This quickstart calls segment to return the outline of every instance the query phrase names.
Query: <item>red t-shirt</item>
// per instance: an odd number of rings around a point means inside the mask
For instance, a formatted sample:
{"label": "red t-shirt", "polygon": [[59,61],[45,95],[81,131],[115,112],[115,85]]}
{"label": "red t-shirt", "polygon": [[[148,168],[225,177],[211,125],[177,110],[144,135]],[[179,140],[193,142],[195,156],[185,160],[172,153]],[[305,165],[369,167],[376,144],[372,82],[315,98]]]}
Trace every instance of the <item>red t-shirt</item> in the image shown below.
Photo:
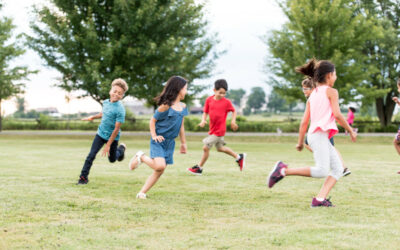
{"label": "red t-shirt", "polygon": [[208,114],[209,114],[210,118],[209,130],[209,134],[212,135],[220,136],[224,136],[226,131],[226,120],[228,112],[232,112],[235,110],[230,100],[226,98],[223,98],[219,100],[215,100],[214,97],[215,96],[211,96],[206,99],[205,105],[203,111]]}

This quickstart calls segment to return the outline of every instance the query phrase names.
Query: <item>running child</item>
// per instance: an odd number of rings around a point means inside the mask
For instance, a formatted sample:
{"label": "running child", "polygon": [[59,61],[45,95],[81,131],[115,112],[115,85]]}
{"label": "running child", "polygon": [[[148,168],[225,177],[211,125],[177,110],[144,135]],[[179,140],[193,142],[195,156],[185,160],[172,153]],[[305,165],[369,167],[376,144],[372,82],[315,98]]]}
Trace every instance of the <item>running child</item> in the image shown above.
{"label": "running child", "polygon": [[239,128],[236,122],[236,117],[237,113],[230,100],[225,97],[228,87],[226,80],[220,79],[214,83],[214,95],[207,98],[205,104],[201,123],[198,125],[203,128],[207,122],[207,115],[210,115],[209,136],[203,139],[204,146],[203,147],[203,154],[199,164],[187,169],[191,174],[198,175],[202,175],[204,165],[206,162],[209,156],[210,149],[215,145],[218,152],[222,152],[231,156],[235,159],[241,172],[245,166],[245,162],[246,154],[244,153],[238,154],[228,147],[225,146],[224,136],[226,131],[226,120],[228,112],[232,112],[231,128],[235,131]]}
{"label": "running child", "polygon": [[296,147],[299,152],[304,148],[304,138],[310,118],[311,121],[307,136],[310,147],[313,151],[315,163],[315,167],[308,167],[291,169],[281,161],[278,161],[272,170],[268,178],[268,185],[270,189],[278,182],[286,176],[292,175],[319,178],[327,177],[318,195],[312,199],[311,207],[318,207],[323,206],[330,207],[334,205],[326,197],[343,174],[343,166],[337,152],[329,141],[330,138],[336,134],[338,130],[335,119],[349,132],[352,141],[355,141],[357,135],[348,124],[340,111],[338,102],[339,96],[337,90],[332,88],[337,77],[336,76],[335,66],[330,61],[319,61],[313,59],[295,70],[314,79],[316,83],[316,88],[311,94],[308,100],[302,121],[300,125],[298,143]]}
{"label": "running child", "polygon": [[77,184],[80,185],[87,184],[89,181],[88,176],[94,160],[100,149],[105,145],[101,155],[104,156],[108,156],[109,161],[112,163],[117,160],[121,162],[124,158],[124,153],[126,149],[126,145],[122,143],[118,147],[118,142],[120,138],[121,131],[120,128],[125,119],[125,110],[123,105],[120,100],[122,100],[126,91],[128,90],[128,84],[122,79],[118,78],[111,83],[110,98],[104,101],[103,104],[102,112],[81,120],[92,121],[98,118],[102,119],[92,144],[91,149],[86,159]]}
{"label": "running child", "polygon": [[156,101],[159,106],[154,115],[150,120],[150,131],[151,135],[150,146],[150,157],[139,151],[133,156],[129,163],[129,167],[131,170],[135,169],[143,162],[155,171],[151,174],[148,178],[136,197],[140,199],[146,199],[147,195],[146,194],[157,181],[163,173],[167,166],[173,164],[173,157],[175,146],[175,139],[179,134],[181,143],[180,152],[185,154],[187,149],[184,127],[184,116],[189,115],[185,104],[180,101],[184,99],[187,92],[187,80],[179,76],[174,76],[169,79],[160,95],[155,98]]}
{"label": "running child", "polygon": [[[315,86],[314,82],[311,77],[308,77],[302,81],[302,87],[303,93],[307,99],[308,99],[312,92],[315,88]],[[346,167],[345,166],[344,169],[343,176],[347,176],[351,174],[351,171]],[[311,152],[313,152],[311,148],[308,144],[307,137],[305,139],[305,144],[304,146]],[[344,162],[342,157],[340,153],[336,147],[335,148],[342,162],[343,166],[344,166]],[[330,139],[330,143],[334,146],[334,138],[333,135]],[[334,86],[329,86],[332,87]]]}
{"label": "running child", "polygon": [[[393,142],[394,144],[394,146],[399,155],[400,155],[400,126],[399,124],[398,132]],[[392,99],[396,104],[400,105],[400,101],[398,97],[393,97]],[[398,91],[400,94],[400,79],[398,79],[397,84]],[[398,174],[400,174],[400,171],[398,171]]]}
{"label": "running child", "polygon": [[[355,117],[354,113],[356,112],[356,109],[352,107],[349,107],[348,110],[347,116],[347,120],[348,124],[352,127],[355,132],[357,132],[357,129],[355,128],[353,128],[354,119]],[[346,134],[347,136],[347,132],[346,130]]]}

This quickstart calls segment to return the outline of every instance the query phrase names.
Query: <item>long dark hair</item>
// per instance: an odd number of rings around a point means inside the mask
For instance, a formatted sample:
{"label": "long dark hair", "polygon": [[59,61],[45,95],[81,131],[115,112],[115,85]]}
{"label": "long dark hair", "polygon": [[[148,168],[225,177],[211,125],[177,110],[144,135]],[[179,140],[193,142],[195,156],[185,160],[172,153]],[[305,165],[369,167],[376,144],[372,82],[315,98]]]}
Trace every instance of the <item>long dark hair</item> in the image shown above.
{"label": "long dark hair", "polygon": [[296,67],[296,72],[298,72],[304,75],[311,77],[315,82],[324,83],[325,83],[326,79],[326,74],[331,73],[335,71],[335,65],[329,61],[325,60],[323,60],[319,61],[314,58],[310,60],[305,64],[299,67]]}
{"label": "long dark hair", "polygon": [[165,105],[171,106],[173,102],[174,101],[175,101],[181,89],[185,87],[185,86],[188,82],[185,78],[178,76],[173,76],[168,79],[168,80],[161,94],[154,98],[157,104],[158,105],[167,104]]}

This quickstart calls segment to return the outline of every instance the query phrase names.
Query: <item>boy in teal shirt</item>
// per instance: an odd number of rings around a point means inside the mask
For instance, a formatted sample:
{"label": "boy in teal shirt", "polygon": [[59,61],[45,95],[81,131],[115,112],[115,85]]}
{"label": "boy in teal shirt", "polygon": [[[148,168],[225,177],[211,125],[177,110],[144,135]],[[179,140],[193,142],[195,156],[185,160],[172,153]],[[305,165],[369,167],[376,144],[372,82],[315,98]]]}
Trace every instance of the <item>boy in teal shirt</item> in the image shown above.
{"label": "boy in teal shirt", "polygon": [[120,128],[125,119],[125,109],[120,101],[124,96],[125,93],[128,89],[127,83],[121,79],[115,79],[111,85],[112,87],[109,93],[110,95],[110,99],[103,101],[103,109],[101,113],[84,119],[83,120],[91,121],[97,118],[102,118],[101,122],[98,128],[97,133],[93,141],[90,152],[86,159],[77,184],[86,184],[89,182],[88,177],[90,169],[97,154],[104,144],[106,144],[102,152],[102,156],[108,156],[109,161],[113,164],[116,160],[121,161],[124,159],[124,153],[126,149],[126,145],[122,143],[119,147],[118,143],[120,136]]}

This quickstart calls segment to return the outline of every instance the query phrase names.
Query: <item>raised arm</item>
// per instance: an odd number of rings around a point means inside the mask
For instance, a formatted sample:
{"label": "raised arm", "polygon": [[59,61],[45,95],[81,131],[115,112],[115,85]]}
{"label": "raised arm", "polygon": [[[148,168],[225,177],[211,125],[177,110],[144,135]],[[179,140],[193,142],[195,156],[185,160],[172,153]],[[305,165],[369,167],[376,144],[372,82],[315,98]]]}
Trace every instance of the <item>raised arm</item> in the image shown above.
{"label": "raised arm", "polygon": [[81,120],[88,121],[93,121],[95,119],[102,118],[102,112],[99,113],[95,115],[91,116],[90,116],[86,118],[84,118]]}

